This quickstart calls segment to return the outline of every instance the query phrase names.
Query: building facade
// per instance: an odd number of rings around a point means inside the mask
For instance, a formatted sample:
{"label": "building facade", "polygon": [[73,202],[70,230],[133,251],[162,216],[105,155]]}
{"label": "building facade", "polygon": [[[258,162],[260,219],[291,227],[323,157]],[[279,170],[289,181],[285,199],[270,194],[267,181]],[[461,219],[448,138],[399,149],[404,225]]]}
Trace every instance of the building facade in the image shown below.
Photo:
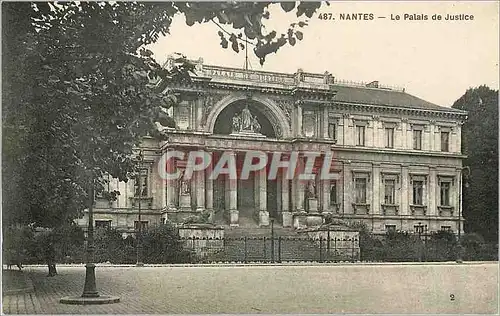
{"label": "building facade", "polygon": [[[130,234],[137,229],[139,208],[143,227],[162,223],[167,219],[179,223],[187,216],[208,212],[212,220],[226,225],[268,225],[271,219],[287,228],[320,225],[326,215],[348,221],[364,221],[373,232],[381,233],[389,230],[430,232],[441,230],[458,231],[463,222],[461,214],[462,159],[461,146],[461,127],[466,117],[465,112],[433,104],[406,93],[403,89],[384,87],[375,81],[367,84],[341,82],[328,73],[316,74],[301,71],[291,74],[247,70],[205,65],[199,60],[191,83],[175,84],[168,87],[159,82],[158,89],[174,89],[181,103],[172,110],[177,125],[176,129],[164,129],[165,139],[145,138],[142,147],[142,172],[139,178],[126,182],[110,181],[110,189],[120,190],[117,201],[95,200],[94,217],[96,226],[111,226]],[[303,165],[309,152],[319,153],[312,171],[318,173],[323,159],[332,159],[329,172],[338,175],[330,180],[317,179],[305,182],[296,178],[288,179],[280,171],[275,179],[268,179],[269,167],[253,173],[245,180],[230,180],[225,174],[213,179],[209,176],[213,163],[206,170],[194,172],[192,181],[163,180],[157,171],[164,167],[169,172],[186,169],[186,161],[179,159],[161,160],[162,155],[173,150],[185,152],[200,150],[210,153],[214,160],[222,153],[233,155],[239,172],[246,152],[258,150],[270,154],[280,152],[284,161],[293,152],[299,152],[298,164]],[[78,221],[86,226],[86,216]]]}

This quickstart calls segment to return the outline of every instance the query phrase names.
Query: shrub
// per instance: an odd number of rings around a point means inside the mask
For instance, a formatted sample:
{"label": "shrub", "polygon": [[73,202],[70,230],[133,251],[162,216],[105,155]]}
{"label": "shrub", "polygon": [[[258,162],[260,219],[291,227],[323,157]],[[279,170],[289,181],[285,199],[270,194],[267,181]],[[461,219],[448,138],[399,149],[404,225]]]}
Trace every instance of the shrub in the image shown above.
{"label": "shrub", "polygon": [[170,224],[161,225],[148,229],[146,233],[144,234],[142,239],[143,247],[143,258],[145,263],[183,263],[191,261],[191,252],[183,250],[183,244],[180,240],[180,237],[176,228]]}
{"label": "shrub", "polygon": [[135,239],[123,239],[122,234],[115,229],[96,229],[94,236],[94,244],[95,246],[94,261],[98,263],[107,262],[119,264],[122,263],[135,263],[136,259],[136,254]]}

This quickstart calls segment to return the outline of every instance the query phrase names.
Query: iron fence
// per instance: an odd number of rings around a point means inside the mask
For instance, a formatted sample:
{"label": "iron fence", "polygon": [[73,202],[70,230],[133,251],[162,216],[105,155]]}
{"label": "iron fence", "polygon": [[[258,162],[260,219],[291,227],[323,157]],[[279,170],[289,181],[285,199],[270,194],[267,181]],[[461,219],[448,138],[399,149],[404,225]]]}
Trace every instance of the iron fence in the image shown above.
{"label": "iron fence", "polygon": [[270,263],[289,262],[328,262],[351,261],[360,261],[360,256],[359,241],[355,238],[349,239],[331,238],[333,239],[298,237],[280,237],[273,237],[209,238],[186,238],[181,240],[185,248],[190,250],[194,253],[193,260],[199,262],[239,262],[243,263],[262,262]]}

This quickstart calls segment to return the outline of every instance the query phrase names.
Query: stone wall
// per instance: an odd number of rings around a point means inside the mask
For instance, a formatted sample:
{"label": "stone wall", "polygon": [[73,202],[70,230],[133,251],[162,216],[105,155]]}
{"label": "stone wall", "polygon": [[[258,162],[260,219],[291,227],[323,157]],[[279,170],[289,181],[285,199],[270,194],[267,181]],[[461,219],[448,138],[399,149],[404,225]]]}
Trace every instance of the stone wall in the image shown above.
{"label": "stone wall", "polygon": [[224,249],[224,229],[221,227],[216,227],[209,224],[192,224],[188,225],[183,225],[178,227],[180,237],[183,242],[184,248],[193,251],[198,259],[203,259],[210,255],[218,253]]}

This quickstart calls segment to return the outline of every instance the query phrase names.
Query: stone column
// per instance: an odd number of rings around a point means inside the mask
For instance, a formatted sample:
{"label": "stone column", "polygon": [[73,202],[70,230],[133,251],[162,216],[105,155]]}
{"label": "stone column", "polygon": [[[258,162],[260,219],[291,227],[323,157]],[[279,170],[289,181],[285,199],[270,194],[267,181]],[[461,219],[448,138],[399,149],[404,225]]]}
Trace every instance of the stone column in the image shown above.
{"label": "stone column", "polygon": [[408,165],[402,165],[401,176],[401,194],[400,203],[401,210],[400,215],[409,215],[409,206],[412,202],[412,195],[409,194],[409,187],[410,183],[409,178],[409,174]]}
{"label": "stone column", "polygon": [[196,172],[196,210],[201,212],[201,211],[205,210],[205,170],[201,170]]}
{"label": "stone column", "polygon": [[428,196],[428,206],[427,215],[434,216],[438,216],[439,214],[438,210],[437,209],[438,201],[437,201],[439,185],[437,182],[437,176],[436,167],[434,166],[430,166],[429,169],[429,173]]}
{"label": "stone column", "polygon": [[325,180],[321,180],[322,188],[322,212],[329,212],[330,206],[330,180],[326,179]]}
{"label": "stone column", "polygon": [[266,169],[264,168],[256,172],[257,179],[258,183],[258,195],[259,207],[258,205],[259,213],[259,226],[269,226],[269,213],[267,209],[267,186]]}
{"label": "stone column", "polygon": [[205,197],[206,209],[210,211],[211,213],[213,210],[213,185],[214,181],[210,178],[213,168],[213,163],[211,163],[205,170],[206,174],[205,179]]}
{"label": "stone column", "polygon": [[[294,179],[295,185],[295,209],[300,212],[304,211],[305,188],[306,180],[300,180],[297,175]],[[304,162],[303,157],[299,156],[297,162],[297,168],[299,168],[299,170],[304,170]]]}
{"label": "stone column", "polygon": [[[166,189],[167,209],[170,210],[177,210],[176,206],[177,184],[178,180],[176,179],[168,179],[170,180],[165,180],[166,185]],[[167,161],[167,173],[173,173],[175,169],[175,158],[172,158]],[[173,150],[172,148],[168,148],[167,151]]]}
{"label": "stone column", "polygon": [[[226,188],[230,189],[226,191],[228,196],[227,200],[228,200],[229,204],[230,226],[236,227],[239,226],[239,212],[237,206],[237,190],[238,188],[237,183],[237,179],[231,179],[229,174],[228,176],[227,174],[226,179],[227,186],[226,187]],[[235,157],[234,159],[236,159],[236,153],[234,152],[229,153]]]}
{"label": "stone column", "polygon": [[382,193],[385,189],[385,188],[382,184],[380,178],[380,164],[376,163],[373,163],[373,167],[372,174],[373,172],[372,181],[372,202],[371,200],[372,205],[371,207],[372,213],[377,215],[381,213],[380,210],[380,205],[381,191],[382,189]]}
{"label": "stone column", "polygon": [[293,223],[291,209],[289,203],[289,181],[286,175],[286,172],[282,172],[281,175],[281,195],[282,215],[283,227],[291,227]]}

